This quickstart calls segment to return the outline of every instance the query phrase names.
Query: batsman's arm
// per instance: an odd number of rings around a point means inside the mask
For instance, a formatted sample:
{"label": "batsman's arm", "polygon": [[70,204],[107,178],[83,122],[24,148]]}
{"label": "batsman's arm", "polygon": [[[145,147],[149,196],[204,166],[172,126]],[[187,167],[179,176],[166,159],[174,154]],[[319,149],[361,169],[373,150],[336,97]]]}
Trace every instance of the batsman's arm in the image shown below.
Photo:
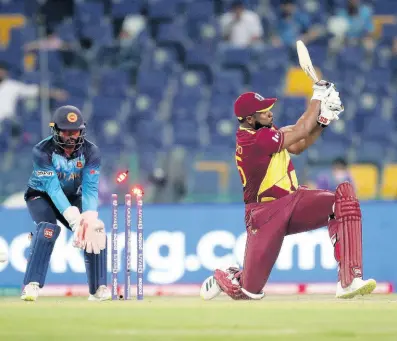
{"label": "batsman's arm", "polygon": [[87,163],[86,163],[82,173],[82,212],[91,211],[97,211],[98,207],[98,191],[100,174],[100,170],[101,160],[99,148],[94,145],[90,152]]}
{"label": "batsman's arm", "polygon": [[[288,152],[292,153],[293,154],[298,155],[314,144],[321,134],[323,130],[323,129],[320,125],[316,125],[314,129],[310,132],[309,136],[308,136],[293,144],[287,148]],[[282,128],[279,130],[285,133],[292,130],[294,126],[287,126]]]}
{"label": "batsman's arm", "polygon": [[36,190],[42,191],[47,193],[58,210],[63,214],[65,210],[71,206],[69,201],[63,191],[60,184],[56,171],[51,162],[50,157],[47,153],[35,147],[33,150],[33,182]]}
{"label": "batsman's arm", "polygon": [[294,126],[285,127],[280,129],[283,133],[283,143],[281,149],[288,149],[295,144],[299,142],[303,139],[309,138],[310,134],[315,130],[318,125],[317,118],[320,112],[321,104],[320,100],[312,99],[306,111],[297,122]]}

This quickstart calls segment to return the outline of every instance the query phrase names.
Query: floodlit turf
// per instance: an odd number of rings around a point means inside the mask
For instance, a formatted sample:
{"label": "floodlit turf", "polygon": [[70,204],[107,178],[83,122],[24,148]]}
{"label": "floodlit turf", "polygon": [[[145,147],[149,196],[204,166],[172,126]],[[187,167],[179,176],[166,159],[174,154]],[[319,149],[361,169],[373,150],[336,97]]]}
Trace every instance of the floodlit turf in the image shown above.
{"label": "floodlit turf", "polygon": [[346,301],[336,300],[330,296],[316,296],[270,296],[261,301],[232,301],[225,297],[206,302],[198,298],[169,297],[147,298],[143,301],[87,302],[85,298],[41,298],[35,303],[22,302],[16,298],[0,298],[0,340],[56,341],[147,340],[276,340],[300,340],[304,341],[341,340],[369,340],[373,341],[386,340],[397,341],[397,295],[382,296],[378,295]]}

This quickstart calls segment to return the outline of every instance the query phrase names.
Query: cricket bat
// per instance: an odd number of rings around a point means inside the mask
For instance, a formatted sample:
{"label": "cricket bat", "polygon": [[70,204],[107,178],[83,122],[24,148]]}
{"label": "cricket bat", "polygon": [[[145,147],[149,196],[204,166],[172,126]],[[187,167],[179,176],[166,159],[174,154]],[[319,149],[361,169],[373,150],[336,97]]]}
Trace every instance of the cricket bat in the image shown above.
{"label": "cricket bat", "polygon": [[313,81],[315,83],[319,81],[319,79],[313,66],[312,63],[308,50],[303,41],[299,40],[298,40],[296,44],[297,48],[297,51],[300,65],[302,69]]}

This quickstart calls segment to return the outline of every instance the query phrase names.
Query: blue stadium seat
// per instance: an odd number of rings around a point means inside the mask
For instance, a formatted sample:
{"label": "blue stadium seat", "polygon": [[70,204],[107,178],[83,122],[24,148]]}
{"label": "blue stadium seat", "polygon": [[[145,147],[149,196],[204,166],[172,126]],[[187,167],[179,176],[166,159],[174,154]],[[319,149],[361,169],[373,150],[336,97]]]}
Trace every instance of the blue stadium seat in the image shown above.
{"label": "blue stadium seat", "polygon": [[338,140],[332,142],[319,140],[311,147],[309,155],[311,160],[315,162],[322,163],[326,163],[330,164],[334,160],[340,157],[347,158],[350,146],[350,145]]}
{"label": "blue stadium seat", "polygon": [[199,171],[194,168],[194,164],[192,164],[188,172],[188,193],[196,195],[207,195],[209,200],[212,196],[213,201],[213,196],[218,194],[219,180],[219,175],[215,172],[205,172]]}
{"label": "blue stadium seat", "polygon": [[222,94],[227,95],[225,94],[231,95],[228,97],[234,97],[239,95],[244,85],[244,78],[242,73],[238,71],[234,70],[229,70],[221,70],[215,73],[214,76],[212,91],[215,93]]}
{"label": "blue stadium seat", "polygon": [[120,98],[105,97],[101,96],[97,96],[92,99],[92,115],[91,119],[100,119],[104,118],[115,119],[120,111],[122,103],[122,99],[121,101]]}
{"label": "blue stadium seat", "polygon": [[160,98],[166,88],[168,81],[168,77],[167,73],[158,70],[152,71],[141,70],[138,75],[137,84],[137,88],[139,92],[146,93]]}
{"label": "blue stadium seat", "polygon": [[187,15],[188,22],[197,20],[200,21],[207,21],[214,16],[214,4],[212,0],[202,0],[200,1],[195,1],[189,4],[187,7],[186,15]]}
{"label": "blue stadium seat", "polygon": [[155,20],[167,20],[171,21],[175,16],[178,11],[178,6],[179,0],[175,0],[159,1],[153,0],[155,1],[149,1],[148,4],[148,15],[150,19]]}
{"label": "blue stadium seat", "polygon": [[260,68],[264,67],[269,69],[274,68],[281,68],[285,69],[290,63],[289,58],[288,51],[285,47],[280,47],[266,46],[265,50],[262,53],[258,60],[258,64]]}
{"label": "blue stadium seat", "polygon": [[168,74],[174,71],[179,62],[178,59],[178,54],[174,48],[168,47],[162,46],[164,47],[158,47],[152,51],[148,51],[148,52],[142,59],[140,68],[147,70],[155,70],[166,71]]}
{"label": "blue stadium seat", "polygon": [[199,133],[197,125],[193,120],[188,120],[190,121],[186,121],[180,122],[176,121],[173,123],[174,141],[174,145],[181,145],[190,148],[197,148],[200,144],[199,137]]}
{"label": "blue stadium seat", "polygon": [[222,66],[227,67],[248,67],[251,61],[251,54],[249,49],[243,48],[230,47],[226,47],[220,51],[220,62]]}
{"label": "blue stadium seat", "polygon": [[251,74],[251,86],[250,90],[261,94],[267,97],[276,97],[276,94],[281,92],[283,83],[285,76],[285,70],[282,68],[277,68],[273,69],[260,69],[260,71],[255,72]]}
{"label": "blue stadium seat", "polygon": [[355,154],[354,161],[360,163],[373,163],[377,165],[381,165],[384,163],[386,150],[385,145],[376,140],[371,140],[363,139],[361,143],[355,148]]}
{"label": "blue stadium seat", "polygon": [[100,78],[98,89],[98,94],[103,96],[114,97],[124,97],[129,88],[130,84],[130,75],[124,70],[110,69],[103,72]]}
{"label": "blue stadium seat", "polygon": [[346,47],[340,51],[339,55],[338,56],[338,67],[342,69],[355,69],[351,71],[357,72],[357,69],[360,69],[362,63],[365,59],[365,51],[363,47],[359,46],[354,46],[356,47]]}
{"label": "blue stadium seat", "polygon": [[[349,121],[342,117],[339,121],[333,121],[322,134],[322,139],[331,143],[334,141],[341,141],[350,145],[353,140],[355,131],[355,127],[354,120]],[[344,114],[340,115],[343,116]]]}
{"label": "blue stadium seat", "polygon": [[53,107],[54,109],[65,105],[71,105],[76,107],[80,109],[81,110],[83,110],[86,100],[86,98],[81,96],[75,95],[71,94],[73,95],[69,95],[67,99],[62,101],[53,100]]}
{"label": "blue stadium seat", "polygon": [[233,113],[233,108],[234,102],[236,98],[233,96],[224,94],[220,95],[213,93],[213,94],[210,100],[210,107],[211,111],[223,111],[227,110],[232,113]]}
{"label": "blue stadium seat", "polygon": [[164,144],[163,143],[163,136],[164,126],[163,122],[161,122],[154,120],[142,120],[137,123],[136,135],[137,141],[140,147],[147,148],[150,146],[157,148],[162,148]]}
{"label": "blue stadium seat", "polygon": [[160,25],[158,31],[156,39],[159,44],[166,45],[170,45],[174,44],[179,45],[184,47],[187,43],[188,37],[185,31],[186,31],[185,25],[183,23],[179,23],[173,22],[175,23],[164,23]]}
{"label": "blue stadium seat", "polygon": [[362,140],[375,140],[384,145],[391,144],[392,139],[395,134],[394,123],[392,119],[386,119],[382,117],[378,115],[379,116],[370,117],[365,121],[362,132],[361,136]]}
{"label": "blue stadium seat", "polygon": [[307,99],[304,97],[294,97],[290,96],[292,97],[286,97],[280,98],[280,103],[276,103],[276,104],[280,109],[282,111],[282,115],[291,123],[288,124],[292,124],[298,120],[299,118],[303,113],[306,107],[307,103]]}
{"label": "blue stadium seat", "polygon": [[187,32],[190,39],[195,42],[195,45],[199,44],[204,45],[213,49],[215,49],[221,38],[220,28],[218,19],[206,18],[208,19],[204,20],[187,21]]}
{"label": "blue stadium seat", "polygon": [[99,26],[101,21],[104,15],[104,4],[98,1],[86,1],[84,2],[76,2],[75,7],[75,18],[85,26],[90,25],[94,26],[95,25]]}
{"label": "blue stadium seat", "polygon": [[56,33],[62,40],[70,42],[74,41],[76,38],[76,23],[72,19],[68,19],[63,21],[55,27],[55,31]]}
{"label": "blue stadium seat", "polygon": [[82,28],[82,32],[81,34],[83,37],[92,39],[95,45],[100,46],[111,46],[114,40],[113,33],[113,29],[110,23],[106,21],[104,21],[99,24],[95,23],[85,23]]}
{"label": "blue stadium seat", "polygon": [[140,0],[112,0],[111,9],[111,14],[113,18],[123,18],[127,15],[135,14],[139,14],[142,8],[143,4],[144,3]]}
{"label": "blue stadium seat", "polygon": [[374,6],[376,14],[389,15],[393,13],[395,14],[396,12],[395,2],[392,0],[383,0],[381,1],[375,1],[375,6]]}
{"label": "blue stadium seat", "polygon": [[66,90],[71,95],[82,96],[86,96],[88,93],[90,85],[90,76],[88,72],[79,69],[75,69],[65,68],[62,73],[62,88]]}

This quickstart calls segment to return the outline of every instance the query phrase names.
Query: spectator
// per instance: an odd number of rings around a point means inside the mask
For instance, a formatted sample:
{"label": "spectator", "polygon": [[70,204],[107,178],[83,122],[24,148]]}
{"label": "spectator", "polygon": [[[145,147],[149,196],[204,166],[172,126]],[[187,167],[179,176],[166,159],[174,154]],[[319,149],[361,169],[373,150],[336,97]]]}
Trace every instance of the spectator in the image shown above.
{"label": "spectator", "polygon": [[328,25],[328,29],[335,37],[332,43],[334,48],[339,46],[345,43],[350,44],[357,44],[362,42],[367,49],[371,49],[375,46],[371,35],[375,29],[372,20],[372,10],[369,6],[361,4],[361,0],[351,0],[347,2],[347,7],[337,11],[336,16],[329,19]]}
{"label": "spectator", "polygon": [[260,44],[263,36],[263,29],[259,15],[252,11],[245,9],[244,5],[242,1],[234,1],[231,6],[231,11],[228,12],[222,15],[220,19],[220,24],[223,37],[228,43],[236,47],[246,47],[258,44]]}
{"label": "spectator", "polygon": [[276,46],[284,45],[295,49],[296,40],[301,40],[307,44],[319,38],[323,33],[323,29],[318,25],[312,25],[311,21],[309,16],[298,8],[295,3],[295,0],[284,0],[281,2],[280,13],[280,19],[278,22],[276,34],[272,38],[272,43]]}
{"label": "spectator", "polygon": [[[0,62],[0,104],[1,102],[0,111],[0,122],[7,118],[11,120],[14,116],[18,99],[21,98],[33,98],[39,96],[40,90],[40,86],[33,84],[26,84],[22,82],[8,78],[8,68],[7,64]],[[67,93],[62,90],[57,89],[53,90],[50,90],[50,97],[59,100],[65,100],[67,97]]]}
{"label": "spectator", "polygon": [[348,168],[348,165],[345,159],[341,158],[338,158],[333,161],[332,165],[332,169],[330,173],[325,174],[321,174],[317,179],[316,183],[316,187],[327,190],[334,191],[339,184],[345,181],[349,181],[354,187],[353,179]]}
{"label": "spectator", "polygon": [[142,41],[141,37],[145,34],[147,26],[146,13],[146,9],[143,9],[140,14],[126,16],[123,21],[120,32],[118,36],[120,50],[118,56],[117,60],[117,64],[121,67],[130,68],[137,68],[140,62],[141,55],[143,47],[142,46]]}

